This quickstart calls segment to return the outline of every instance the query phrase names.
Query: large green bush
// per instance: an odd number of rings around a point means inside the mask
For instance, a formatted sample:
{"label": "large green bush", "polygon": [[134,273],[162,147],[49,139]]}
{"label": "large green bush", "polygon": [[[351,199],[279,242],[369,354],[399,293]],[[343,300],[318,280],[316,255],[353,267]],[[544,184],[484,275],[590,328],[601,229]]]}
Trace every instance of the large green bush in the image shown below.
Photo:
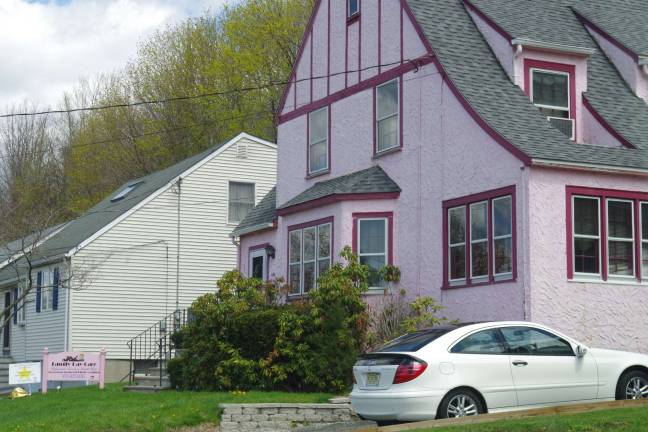
{"label": "large green bush", "polygon": [[233,390],[266,389],[340,391],[348,388],[352,380],[352,366],[365,345],[368,327],[368,317],[361,293],[367,290],[368,270],[349,249],[345,248],[341,255],[347,262],[334,264],[318,281],[318,288],[299,301],[285,303],[287,288],[281,281],[264,282],[245,277],[236,271],[227,273],[218,283],[218,292],[201,297],[191,306],[195,319],[174,338],[182,355],[168,365],[172,383],[180,388],[206,390]]}

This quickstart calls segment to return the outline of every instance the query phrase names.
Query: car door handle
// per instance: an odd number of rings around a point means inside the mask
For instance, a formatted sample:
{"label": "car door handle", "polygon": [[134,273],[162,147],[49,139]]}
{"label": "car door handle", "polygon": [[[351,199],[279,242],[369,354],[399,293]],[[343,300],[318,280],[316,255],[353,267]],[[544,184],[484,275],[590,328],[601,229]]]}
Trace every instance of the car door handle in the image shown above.
{"label": "car door handle", "polygon": [[526,361],[516,360],[517,361],[513,361],[513,365],[516,366],[526,366],[529,364]]}

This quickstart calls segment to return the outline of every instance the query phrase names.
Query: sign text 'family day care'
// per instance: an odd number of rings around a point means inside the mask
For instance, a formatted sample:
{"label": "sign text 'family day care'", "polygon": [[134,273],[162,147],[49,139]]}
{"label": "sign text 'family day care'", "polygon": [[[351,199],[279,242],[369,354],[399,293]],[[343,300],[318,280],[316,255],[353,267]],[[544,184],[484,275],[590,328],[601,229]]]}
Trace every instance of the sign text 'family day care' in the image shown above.
{"label": "sign text 'family day care'", "polygon": [[50,353],[46,347],[43,352],[42,393],[47,393],[47,381],[84,381],[99,382],[99,389],[104,389],[106,349],[102,349],[100,353],[75,352]]}

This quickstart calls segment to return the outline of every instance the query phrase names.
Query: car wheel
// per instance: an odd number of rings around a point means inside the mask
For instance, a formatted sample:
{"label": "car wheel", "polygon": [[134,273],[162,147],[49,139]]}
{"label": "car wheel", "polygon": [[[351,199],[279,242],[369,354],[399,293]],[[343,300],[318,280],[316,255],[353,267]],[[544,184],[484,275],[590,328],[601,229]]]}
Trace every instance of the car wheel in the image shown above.
{"label": "car wheel", "polygon": [[625,373],[620,379],[617,386],[616,395],[616,400],[631,399],[641,399],[648,398],[648,374],[639,370],[636,370]]}
{"label": "car wheel", "polygon": [[476,415],[485,413],[485,408],[477,394],[473,391],[468,389],[458,389],[452,391],[445,396],[438,408],[437,418],[456,418]]}

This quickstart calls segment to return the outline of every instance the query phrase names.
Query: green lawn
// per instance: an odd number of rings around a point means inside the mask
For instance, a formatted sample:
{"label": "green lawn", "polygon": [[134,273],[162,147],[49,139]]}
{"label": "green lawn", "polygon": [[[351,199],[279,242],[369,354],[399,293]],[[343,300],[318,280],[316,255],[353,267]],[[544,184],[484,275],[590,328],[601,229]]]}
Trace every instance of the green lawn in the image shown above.
{"label": "green lawn", "polygon": [[578,414],[566,414],[517,420],[501,421],[479,425],[424,429],[416,430],[420,432],[530,432],[643,432],[648,431],[648,407],[640,408],[623,408]]}
{"label": "green lawn", "polygon": [[219,403],[300,402],[326,402],[332,395],[317,393],[248,392],[244,394],[196,392],[179,392],[171,391],[154,394],[132,393],[123,392],[121,385],[108,385],[104,391],[99,391],[96,386],[66,389],[59,392],[55,390],[45,395],[38,394],[17,400],[0,399],[0,432],[54,432],[139,431],[166,431],[183,425],[195,425],[207,422],[217,423],[220,414],[217,407]]}

